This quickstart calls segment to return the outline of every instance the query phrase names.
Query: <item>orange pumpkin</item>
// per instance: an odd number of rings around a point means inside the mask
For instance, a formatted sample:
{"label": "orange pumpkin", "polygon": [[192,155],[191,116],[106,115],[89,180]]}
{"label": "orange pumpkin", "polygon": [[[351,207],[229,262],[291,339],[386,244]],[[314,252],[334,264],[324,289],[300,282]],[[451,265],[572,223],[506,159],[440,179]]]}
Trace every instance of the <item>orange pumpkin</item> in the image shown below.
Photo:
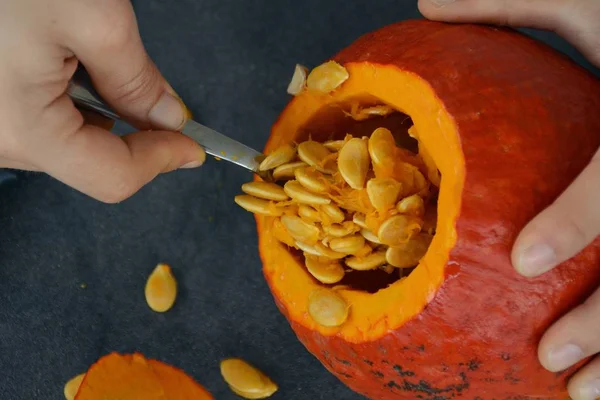
{"label": "orange pumpkin", "polygon": [[[429,249],[416,268],[406,278],[392,282],[355,281],[337,290],[350,306],[348,320],[339,327],[323,327],[311,319],[308,310],[309,294],[323,285],[308,274],[298,253],[276,239],[272,217],[257,215],[260,255],[266,280],[278,306],[305,347],[350,388],[372,399],[447,399],[458,397],[473,399],[567,399],[566,382],[579,365],[561,373],[547,372],[537,360],[537,344],[543,332],[560,316],[586,298],[597,287],[600,276],[600,242],[596,242],[554,270],[533,280],[519,276],[510,263],[510,251],[517,234],[530,219],[552,202],[585,167],[600,144],[600,82],[582,68],[550,48],[512,30],[483,26],[455,25],[424,21],[406,21],[364,35],[332,58],[349,72],[348,80],[328,94],[305,90],[293,98],[274,125],[265,150],[265,155],[286,144],[311,138],[319,142],[350,133],[361,136],[380,126],[406,131],[409,116],[426,162],[435,164],[441,175],[436,233]],[[385,104],[399,112],[395,115],[357,121],[347,115],[352,108]]]}
{"label": "orange pumpkin", "polygon": [[146,359],[141,353],[125,354],[111,353],[102,357],[87,370],[75,397],[75,400],[99,400],[103,399],[136,400],[161,400],[165,399],[174,400],[214,400],[213,396],[203,387],[179,369],[156,360]]}

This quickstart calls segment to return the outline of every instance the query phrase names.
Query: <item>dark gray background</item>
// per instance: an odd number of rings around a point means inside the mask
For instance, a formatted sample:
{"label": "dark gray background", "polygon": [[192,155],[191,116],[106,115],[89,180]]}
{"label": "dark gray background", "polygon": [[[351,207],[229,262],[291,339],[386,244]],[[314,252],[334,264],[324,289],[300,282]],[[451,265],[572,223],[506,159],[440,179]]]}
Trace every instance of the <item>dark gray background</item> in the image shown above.
{"label": "dark gray background", "polygon": [[[106,205],[92,200],[41,174],[4,175],[4,184],[0,188],[0,391],[2,399],[61,399],[64,382],[110,351],[138,351],[181,367],[209,389],[217,399],[235,399],[220,377],[219,360],[231,356],[244,357],[268,373],[281,387],[273,399],[361,399],[337,381],[302,346],[276,308],[261,274],[253,216],[237,207],[232,198],[251,174],[231,165],[210,159],[202,169],[181,171],[159,177],[132,198],[118,205]],[[313,67],[364,33],[401,19],[420,18],[415,1],[403,0],[357,1],[345,0],[247,1],[233,0],[134,1],[143,39],[151,56],[200,121],[251,146],[262,149],[271,126],[288,99],[286,87],[296,61]],[[143,291],[146,278],[159,261],[171,264],[181,289],[175,308],[165,314],[154,314],[145,303]],[[548,34],[535,34],[582,62],[582,58],[563,42]]]}

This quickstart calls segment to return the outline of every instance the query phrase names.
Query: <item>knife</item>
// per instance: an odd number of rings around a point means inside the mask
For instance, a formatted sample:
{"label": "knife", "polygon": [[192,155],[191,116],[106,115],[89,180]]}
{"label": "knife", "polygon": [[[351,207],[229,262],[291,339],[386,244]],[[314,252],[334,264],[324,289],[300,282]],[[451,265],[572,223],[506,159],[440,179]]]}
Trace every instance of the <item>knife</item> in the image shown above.
{"label": "knife", "polygon": [[[268,181],[272,180],[270,173],[259,170],[259,166],[265,155],[208,127],[193,120],[189,119],[180,131],[204,148],[205,152],[219,159],[225,160],[249,170]],[[122,121],[121,117],[103,101],[92,85],[91,80],[83,68],[79,68],[69,83],[67,93],[76,105],[99,114],[114,121]]]}

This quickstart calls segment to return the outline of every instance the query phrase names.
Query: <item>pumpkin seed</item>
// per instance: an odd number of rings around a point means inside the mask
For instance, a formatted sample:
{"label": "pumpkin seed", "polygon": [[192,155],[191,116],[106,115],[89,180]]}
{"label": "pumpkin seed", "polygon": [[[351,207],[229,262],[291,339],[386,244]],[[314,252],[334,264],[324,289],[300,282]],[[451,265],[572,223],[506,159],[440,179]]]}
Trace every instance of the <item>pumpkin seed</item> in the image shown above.
{"label": "pumpkin seed", "polygon": [[346,265],[355,270],[364,271],[374,269],[383,265],[386,263],[386,250],[374,252],[364,257],[350,257],[345,260]]}
{"label": "pumpkin seed", "polygon": [[317,227],[303,220],[299,216],[284,215],[280,218],[283,225],[289,233],[295,240],[311,245],[316,243],[319,239],[320,231]]}
{"label": "pumpkin seed", "polygon": [[364,238],[370,242],[377,244],[381,244],[378,237],[373,232],[366,228],[362,228],[364,229],[361,229],[360,233]]}
{"label": "pumpkin seed", "polygon": [[402,184],[391,178],[372,178],[367,183],[366,188],[369,199],[377,211],[382,212],[394,207],[402,189]]}
{"label": "pumpkin seed", "polygon": [[355,257],[360,258],[365,257],[373,252],[373,248],[369,243],[365,243],[362,249],[357,252],[354,254],[353,254]]}
{"label": "pumpkin seed", "polygon": [[322,172],[330,174],[335,172],[326,166],[326,160],[332,153],[322,144],[315,141],[309,140],[301,143],[298,147],[298,156],[300,160]]}
{"label": "pumpkin seed", "polygon": [[386,259],[388,263],[398,268],[407,268],[416,266],[426,253],[432,240],[432,236],[425,234],[418,234],[405,243],[398,246],[388,248],[386,252]]}
{"label": "pumpkin seed", "polygon": [[342,253],[334,251],[321,243],[316,243],[314,247],[316,251],[320,253],[321,256],[331,259],[335,260],[344,258],[347,255]]}
{"label": "pumpkin seed", "polygon": [[313,207],[309,205],[304,204],[300,204],[298,210],[298,215],[305,220],[312,223],[321,221],[321,217],[319,211],[318,211]]}
{"label": "pumpkin seed", "polygon": [[302,161],[296,161],[281,165],[277,167],[273,170],[273,178],[276,180],[293,179],[295,175],[295,170],[298,168],[302,168],[308,165]]}
{"label": "pumpkin seed", "polygon": [[296,155],[296,147],[291,144],[286,144],[267,156],[264,160],[260,163],[259,168],[260,171],[267,171],[285,164],[293,160]]}
{"label": "pumpkin seed", "polygon": [[337,291],[330,289],[320,288],[310,293],[308,301],[308,312],[311,317],[317,324],[328,327],[336,327],[341,325],[348,319],[350,306],[346,302],[342,296]]}
{"label": "pumpkin seed", "polygon": [[323,212],[330,218],[333,223],[342,223],[345,219],[345,215],[343,211],[336,205],[331,203],[329,204],[323,205],[320,207]]}
{"label": "pumpkin seed", "polygon": [[367,141],[363,139],[353,138],[346,143],[340,151],[337,163],[339,172],[348,185],[354,189],[361,189],[364,187],[370,163]]}
{"label": "pumpkin seed", "polygon": [[273,222],[272,227],[272,232],[274,237],[279,241],[291,247],[295,247],[295,241],[283,224],[279,218],[275,218]]}
{"label": "pumpkin seed", "polygon": [[393,273],[395,269],[394,266],[390,265],[384,265],[380,267],[380,269],[389,274]]}
{"label": "pumpkin seed", "polygon": [[323,229],[326,234],[335,237],[343,237],[354,233],[359,231],[359,227],[351,221],[346,221],[341,224],[323,225]]}
{"label": "pumpkin seed", "polygon": [[298,182],[307,189],[313,192],[321,193],[323,192],[327,192],[330,186],[327,181],[324,175],[320,172],[314,169],[314,167],[308,167],[304,168],[299,168],[295,170],[295,177]]}
{"label": "pumpkin seed", "polygon": [[325,284],[331,284],[336,283],[342,280],[345,274],[344,270],[339,262],[324,262],[315,257],[307,257],[305,260],[305,264],[307,269],[314,278]]}
{"label": "pumpkin seed", "polygon": [[256,197],[249,195],[238,195],[234,197],[234,200],[239,206],[252,213],[270,216],[280,216],[284,213],[284,209],[280,207],[276,207],[274,203],[270,201],[264,199],[260,199]]}
{"label": "pumpkin seed", "polygon": [[296,96],[302,92],[306,86],[306,81],[308,73],[308,68],[302,65],[298,64],[294,68],[294,73],[288,85],[287,92],[288,94]]}
{"label": "pumpkin seed", "polygon": [[399,212],[403,214],[413,215],[420,217],[424,215],[425,210],[424,201],[419,195],[415,194],[404,198],[398,202],[396,207]]}
{"label": "pumpkin seed", "polygon": [[364,108],[361,109],[357,103],[356,107],[352,107],[350,114],[353,119],[357,121],[365,120],[374,116],[385,116],[390,114],[394,112],[394,109],[390,107],[385,105],[381,105]]}
{"label": "pumpkin seed", "polygon": [[318,251],[314,245],[310,245],[306,243],[300,242],[302,241],[297,241],[296,243],[296,247],[303,251],[305,256],[310,255],[320,257],[322,256],[321,252]]}
{"label": "pumpkin seed", "polygon": [[368,229],[368,227],[366,223],[366,217],[364,214],[360,213],[355,213],[353,216],[353,222],[360,227],[366,229]]}
{"label": "pumpkin seed", "polygon": [[145,295],[147,303],[152,310],[156,312],[166,312],[172,307],[176,299],[177,293],[177,283],[169,265],[161,263],[157,265],[147,280],[145,288]]}
{"label": "pumpkin seed", "polygon": [[309,204],[315,204],[317,205],[328,204],[332,201],[330,198],[324,195],[316,194],[309,191],[305,188],[298,182],[294,180],[285,183],[284,188],[285,193],[290,197],[300,203]]}
{"label": "pumpkin seed", "polygon": [[338,151],[342,148],[346,141],[344,140],[330,140],[323,143],[323,145],[329,150],[333,152],[337,152]]}
{"label": "pumpkin seed", "polygon": [[288,200],[288,197],[282,187],[274,183],[268,182],[250,182],[243,184],[241,188],[244,193],[260,198],[268,200],[281,201]]}
{"label": "pumpkin seed", "polygon": [[309,74],[306,81],[307,89],[323,93],[329,93],[337,88],[349,78],[349,74],[345,67],[332,60],[315,67]]}
{"label": "pumpkin seed", "polygon": [[243,360],[238,358],[229,358],[221,361],[220,366],[220,371],[224,380],[235,393],[245,398],[252,399],[258,399],[268,397],[275,393],[279,387],[267,376],[261,371],[254,366]]}
{"label": "pumpkin seed", "polygon": [[369,139],[368,146],[369,154],[374,166],[382,166],[393,163],[396,146],[395,140],[390,130],[386,128],[379,128],[374,130]]}
{"label": "pumpkin seed", "polygon": [[364,247],[365,243],[365,238],[359,234],[333,239],[329,242],[329,248],[337,252],[348,254],[354,254],[360,251]]}
{"label": "pumpkin seed", "polygon": [[421,230],[422,220],[415,217],[406,216],[401,214],[392,216],[382,223],[378,231],[377,236],[380,242],[389,246],[399,246],[407,241],[408,239]]}
{"label": "pumpkin seed", "polygon": [[65,384],[64,389],[64,395],[66,400],[74,400],[79,390],[79,388],[85,376],[85,373],[82,373],[72,378]]}

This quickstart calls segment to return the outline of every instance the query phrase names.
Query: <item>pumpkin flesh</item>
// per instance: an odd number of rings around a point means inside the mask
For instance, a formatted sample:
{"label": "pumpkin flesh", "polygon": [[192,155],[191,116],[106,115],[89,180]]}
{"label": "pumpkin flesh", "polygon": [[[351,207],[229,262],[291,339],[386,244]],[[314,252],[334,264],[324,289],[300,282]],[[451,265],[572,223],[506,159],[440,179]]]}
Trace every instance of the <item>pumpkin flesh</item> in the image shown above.
{"label": "pumpkin flesh", "polygon": [[564,190],[589,161],[600,143],[597,133],[600,128],[600,84],[592,76],[549,48],[511,31],[487,27],[412,21],[389,26],[363,37],[333,58],[348,70],[349,78],[331,94],[305,92],[293,98],[274,126],[265,149],[266,154],[293,141],[330,139],[331,131],[341,135],[353,126],[333,116],[356,105],[386,105],[410,117],[427,165],[435,164],[441,175],[436,233],[426,254],[410,275],[374,293],[344,288],[337,289],[351,307],[347,321],[339,327],[322,327],[307,314],[309,293],[322,286],[309,276],[301,262],[273,234],[271,217],[256,216],[263,271],[276,302],[303,344],[333,373],[355,391],[375,399],[420,398],[441,400],[463,395],[469,398],[566,398],[566,380],[577,367],[556,375],[547,371],[537,361],[536,347],[541,335],[553,321],[592,292],[600,277],[600,249],[598,240],[559,268],[533,280],[518,276],[510,263],[510,248],[520,229]]}

